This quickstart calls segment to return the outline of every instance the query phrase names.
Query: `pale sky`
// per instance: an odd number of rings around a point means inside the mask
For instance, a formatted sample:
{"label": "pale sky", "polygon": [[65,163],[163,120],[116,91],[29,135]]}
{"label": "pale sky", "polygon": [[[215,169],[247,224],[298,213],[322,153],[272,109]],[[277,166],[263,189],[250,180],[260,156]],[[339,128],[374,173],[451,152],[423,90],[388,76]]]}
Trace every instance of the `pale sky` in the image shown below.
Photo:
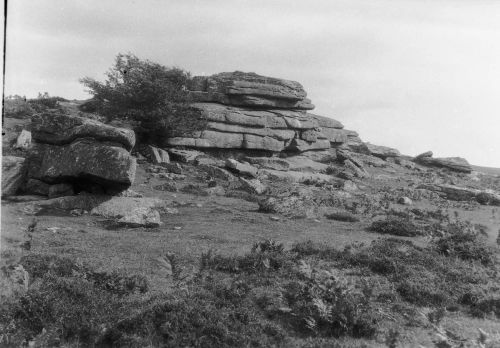
{"label": "pale sky", "polygon": [[300,81],[317,108],[312,112],[340,120],[348,128],[358,131],[364,141],[398,148],[403,154],[414,155],[431,149],[436,156],[462,156],[473,164],[500,167],[500,0],[326,0],[322,1],[266,0],[169,0],[14,0],[8,2],[7,52],[6,57],[6,95],[17,94],[33,97],[43,91],[71,99],[89,98],[78,79],[85,76],[104,79],[104,74],[112,65],[117,54],[130,52],[164,65],[182,67],[195,75],[237,70]]}

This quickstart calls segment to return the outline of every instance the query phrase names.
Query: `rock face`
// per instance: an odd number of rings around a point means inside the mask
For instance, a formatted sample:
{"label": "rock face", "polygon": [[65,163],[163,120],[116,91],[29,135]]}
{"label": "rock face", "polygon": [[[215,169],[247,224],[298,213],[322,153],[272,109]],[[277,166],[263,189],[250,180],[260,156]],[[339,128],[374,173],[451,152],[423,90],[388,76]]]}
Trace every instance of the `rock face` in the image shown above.
{"label": "rock face", "polygon": [[[89,192],[91,186],[101,186],[103,191],[110,189],[116,190],[125,189],[134,182],[136,167],[136,162],[129,152],[135,143],[135,136],[133,131],[114,127],[80,117],[57,114],[41,114],[33,117],[32,122],[32,135],[35,142],[27,159],[28,179],[35,179],[48,184],[66,184],[73,185],[76,191],[84,190]],[[72,192],[67,188],[64,192]]]}
{"label": "rock face", "polygon": [[25,179],[25,169],[24,165],[25,159],[21,157],[9,156],[2,156],[2,197],[10,196],[15,194],[21,187]]}
{"label": "rock face", "polygon": [[285,151],[298,152],[329,149],[347,142],[350,138],[357,137],[357,133],[343,129],[343,125],[336,120],[306,112],[314,107],[306,97],[306,93],[301,85],[297,82],[262,76],[252,73],[233,72],[235,73],[222,73],[206,77],[194,77],[189,85],[192,102],[192,107],[198,111],[207,123],[204,130],[193,132],[184,136],[166,139],[165,145],[173,147],[179,146],[197,148],[260,150],[276,153]]}
{"label": "rock face", "polygon": [[183,146],[199,148],[212,148],[258,150],[264,150],[272,152],[280,152],[288,150],[301,152],[303,151],[328,149],[333,146],[342,144],[347,141],[349,132],[343,129],[343,125],[335,120],[295,110],[279,110],[275,109],[257,110],[223,105],[215,103],[195,103],[191,105],[199,111],[207,122],[207,130],[195,132],[188,137],[174,137],[166,140],[166,146]]}

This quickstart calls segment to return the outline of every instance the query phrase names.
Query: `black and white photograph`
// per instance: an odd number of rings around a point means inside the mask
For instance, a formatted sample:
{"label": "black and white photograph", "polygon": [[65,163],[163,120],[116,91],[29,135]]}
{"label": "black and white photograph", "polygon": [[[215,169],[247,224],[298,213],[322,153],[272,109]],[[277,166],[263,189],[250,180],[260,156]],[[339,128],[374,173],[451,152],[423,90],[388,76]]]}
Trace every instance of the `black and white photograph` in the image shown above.
{"label": "black and white photograph", "polygon": [[0,253],[0,347],[260,348],[500,348],[500,0],[4,0],[3,38]]}

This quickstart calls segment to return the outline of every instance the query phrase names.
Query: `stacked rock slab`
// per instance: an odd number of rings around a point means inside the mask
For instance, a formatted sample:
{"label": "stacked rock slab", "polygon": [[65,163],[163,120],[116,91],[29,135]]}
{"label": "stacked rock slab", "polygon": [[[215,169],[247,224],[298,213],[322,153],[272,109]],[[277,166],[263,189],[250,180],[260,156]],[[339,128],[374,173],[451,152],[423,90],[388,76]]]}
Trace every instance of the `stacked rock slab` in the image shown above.
{"label": "stacked rock slab", "polygon": [[77,191],[81,190],[102,192],[125,189],[133,183],[135,177],[136,163],[130,152],[135,143],[135,133],[131,130],[115,127],[85,118],[63,114],[48,113],[32,116],[32,136],[35,143],[28,157],[27,164],[27,172],[28,180],[32,185],[38,182],[40,186],[46,185],[66,184],[74,186]]}
{"label": "stacked rock slab", "polygon": [[194,132],[187,136],[166,139],[166,146],[184,146],[198,148],[209,148],[263,150],[272,152],[293,151],[300,152],[312,150],[323,150],[345,143],[352,137],[357,137],[356,133],[344,129],[341,123],[333,119],[305,112],[315,107],[306,97],[306,93],[302,86],[297,82],[262,76],[252,73],[233,72],[216,74],[208,77],[193,77],[190,86],[190,95],[193,102],[192,107],[198,110],[207,122],[206,129]]}

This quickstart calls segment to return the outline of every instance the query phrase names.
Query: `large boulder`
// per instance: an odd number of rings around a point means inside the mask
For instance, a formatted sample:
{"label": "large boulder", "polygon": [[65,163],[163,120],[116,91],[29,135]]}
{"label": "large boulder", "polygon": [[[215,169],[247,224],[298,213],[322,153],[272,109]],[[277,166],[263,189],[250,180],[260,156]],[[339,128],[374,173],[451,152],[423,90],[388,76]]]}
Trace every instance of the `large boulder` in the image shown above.
{"label": "large boulder", "polygon": [[133,182],[135,177],[136,165],[136,160],[130,155],[128,151],[121,147],[111,146],[89,139],[80,139],[68,145],[64,146],[59,146],[39,144],[36,149],[29,158],[28,172],[28,176],[51,184],[66,182],[93,182],[105,186],[118,186],[129,187]]}
{"label": "large boulder", "polygon": [[116,219],[118,224],[130,227],[156,227],[161,224],[160,215],[157,209],[161,209],[164,205],[164,203],[161,199],[150,198],[116,197],[114,197],[93,207],[90,213],[93,215],[98,215],[107,218]]}
{"label": "large boulder", "polygon": [[10,196],[15,194],[20,189],[24,182],[25,178],[25,167],[24,165],[25,159],[21,157],[9,156],[2,156],[2,191],[1,193],[2,197]]}
{"label": "large boulder", "polygon": [[216,102],[228,105],[243,106],[274,108],[299,109],[313,109],[314,107],[306,96],[306,92],[300,83],[293,81],[263,76],[252,73],[237,72],[226,72],[217,74],[210,76],[198,76],[193,78],[190,84],[191,97],[197,101],[203,101]]}
{"label": "large boulder", "polygon": [[72,143],[74,140],[82,138],[91,138],[97,141],[111,143],[124,147],[127,151],[131,150],[135,144],[135,135],[133,131],[128,129],[115,127],[93,120],[87,118],[59,113],[41,113],[33,116],[31,127],[33,140],[39,143],[58,145],[66,145]]}
{"label": "large boulder", "polygon": [[[129,152],[135,144],[135,136],[132,130],[110,126],[99,122],[81,117],[56,113],[45,113],[33,116],[31,126],[34,143],[27,158],[27,175],[29,179],[34,179],[50,185],[61,184],[73,185],[76,192],[80,191],[95,192],[114,192],[125,189],[134,182],[136,167],[136,160]],[[64,191],[57,190],[56,196],[64,192],[69,193],[73,191],[66,185]],[[38,184],[26,186],[26,190],[29,194],[30,187],[42,187]]]}

